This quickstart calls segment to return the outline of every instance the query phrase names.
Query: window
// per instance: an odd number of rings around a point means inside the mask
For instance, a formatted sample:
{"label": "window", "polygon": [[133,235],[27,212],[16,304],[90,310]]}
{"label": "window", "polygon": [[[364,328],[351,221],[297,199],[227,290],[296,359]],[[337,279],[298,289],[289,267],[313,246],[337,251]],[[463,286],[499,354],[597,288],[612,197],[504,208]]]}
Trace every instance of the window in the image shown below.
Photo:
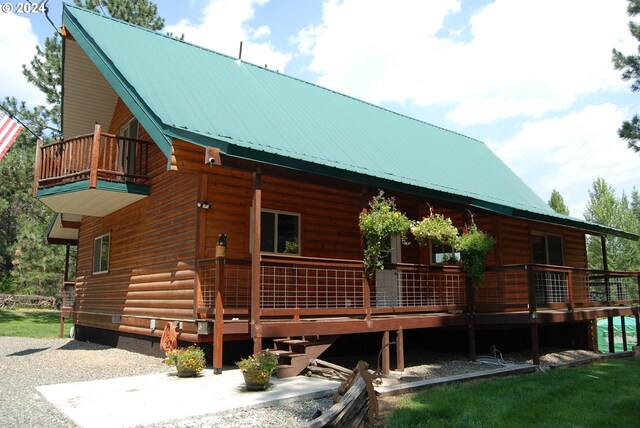
{"label": "window", "polygon": [[[125,140],[119,140],[119,155],[118,164],[119,170],[127,174],[135,174],[136,154],[136,145],[133,141]],[[135,118],[133,118],[120,129],[120,136],[133,139],[137,139],[138,135],[139,121]]]}
{"label": "window", "polygon": [[562,237],[559,235],[555,235],[540,233],[533,233],[531,238],[532,240],[532,263],[547,264],[560,266],[564,265]]}
{"label": "window", "polygon": [[431,243],[431,264],[455,263],[460,262],[461,258],[461,254],[450,247],[446,247],[442,245]]}
{"label": "window", "polygon": [[296,254],[300,254],[299,242],[300,242],[300,214],[266,210],[261,211],[261,251],[266,252]]}
{"label": "window", "polygon": [[99,237],[95,238],[94,242],[93,255],[93,274],[108,272],[109,262],[110,239],[110,235],[106,234]]}

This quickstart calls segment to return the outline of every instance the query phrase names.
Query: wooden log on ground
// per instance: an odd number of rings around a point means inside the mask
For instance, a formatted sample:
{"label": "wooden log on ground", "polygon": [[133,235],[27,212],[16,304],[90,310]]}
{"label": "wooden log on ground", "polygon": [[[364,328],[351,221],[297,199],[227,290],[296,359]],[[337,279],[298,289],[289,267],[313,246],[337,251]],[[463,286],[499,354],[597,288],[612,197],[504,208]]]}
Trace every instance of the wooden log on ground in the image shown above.
{"label": "wooden log on ground", "polygon": [[368,365],[361,360],[353,371],[351,376],[343,382],[334,396],[335,404],[324,414],[310,422],[308,428],[333,427],[361,427],[372,426],[375,418],[378,414],[378,404],[376,394],[373,387],[372,378],[368,370]]}

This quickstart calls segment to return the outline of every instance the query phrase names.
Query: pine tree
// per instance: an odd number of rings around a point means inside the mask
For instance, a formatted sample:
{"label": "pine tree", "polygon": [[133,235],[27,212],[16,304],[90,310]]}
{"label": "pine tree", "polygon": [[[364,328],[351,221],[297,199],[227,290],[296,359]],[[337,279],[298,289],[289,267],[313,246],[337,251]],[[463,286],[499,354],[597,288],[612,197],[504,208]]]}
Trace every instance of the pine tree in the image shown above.
{"label": "pine tree", "polygon": [[[640,54],[626,55],[615,49],[612,50],[612,59],[615,70],[622,70],[622,79],[626,81],[632,80],[631,88],[634,93],[640,91]],[[629,121],[624,121],[618,132],[619,136],[627,142],[629,147],[635,151],[640,153],[640,117],[636,115]],[[640,0],[629,0],[627,11],[630,17],[636,17],[640,12]],[[640,42],[640,25],[632,20],[629,23],[629,29],[634,38]]]}
{"label": "pine tree", "polygon": [[561,214],[568,215],[570,213],[569,209],[566,205],[562,196],[555,188],[552,192],[548,205],[556,212]]}
{"label": "pine tree", "polygon": [[[640,234],[640,222],[630,205],[628,197],[623,193],[619,200],[616,196],[614,188],[602,178],[597,178],[593,183],[593,189],[589,191],[589,198],[584,214],[585,220],[633,233]],[[607,252],[608,266],[610,270],[636,271],[640,270],[640,242],[613,236],[607,236]],[[587,243],[587,252],[589,267],[593,269],[602,269],[603,265],[601,240],[589,235]]]}

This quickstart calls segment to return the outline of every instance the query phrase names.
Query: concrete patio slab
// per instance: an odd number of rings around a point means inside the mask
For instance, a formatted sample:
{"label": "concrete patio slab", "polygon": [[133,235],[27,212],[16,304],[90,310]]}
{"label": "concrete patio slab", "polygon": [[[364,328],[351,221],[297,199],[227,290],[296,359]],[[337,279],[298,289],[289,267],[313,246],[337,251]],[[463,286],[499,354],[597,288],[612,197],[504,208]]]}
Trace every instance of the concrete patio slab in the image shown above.
{"label": "concrete patio slab", "polygon": [[205,370],[202,375],[196,378],[179,378],[174,374],[164,373],[140,376],[41,386],[37,387],[39,393],[65,415],[82,427],[126,427],[144,425],[216,413],[223,411],[253,406],[267,406],[290,401],[311,399],[331,395],[339,385],[339,382],[301,376],[282,379],[273,378],[270,386],[267,391],[257,392],[249,392],[245,390],[242,374],[238,369],[224,371],[217,376],[210,370]]}

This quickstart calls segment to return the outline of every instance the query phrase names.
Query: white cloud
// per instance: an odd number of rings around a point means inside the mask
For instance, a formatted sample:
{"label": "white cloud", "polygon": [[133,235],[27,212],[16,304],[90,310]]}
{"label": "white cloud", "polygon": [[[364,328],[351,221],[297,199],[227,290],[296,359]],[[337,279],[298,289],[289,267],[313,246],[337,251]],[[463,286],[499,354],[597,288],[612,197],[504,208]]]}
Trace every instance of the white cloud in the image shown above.
{"label": "white cloud", "polygon": [[445,105],[454,106],[446,118],[460,124],[487,123],[500,119],[519,116],[540,117],[548,112],[561,111],[569,107],[583,95],[605,90],[628,90],[611,64],[611,48],[616,47],[632,53],[635,47],[629,34],[625,0],[603,1],[563,0],[498,0],[475,12],[468,23],[469,38],[461,42],[457,30],[443,35],[439,33],[447,17],[455,17],[460,11],[460,2],[455,0],[428,1],[415,0],[399,1],[328,0],[323,10],[323,21],[319,26],[305,28],[298,36],[298,49],[304,54],[311,55],[310,70],[320,74],[318,84],[376,103],[413,101],[420,106]]}
{"label": "white cloud", "polygon": [[28,65],[36,52],[35,46],[39,44],[37,37],[34,33],[31,22],[28,18],[19,16],[12,13],[0,13],[0,40],[4,41],[0,46],[0,91],[0,97],[13,96],[26,102],[29,106],[41,105],[46,103],[44,95],[22,75],[22,64]]}
{"label": "white cloud", "polygon": [[243,41],[242,59],[249,62],[283,72],[292,55],[277,51],[267,38],[270,34],[269,26],[252,27],[249,23],[254,18],[255,7],[265,4],[269,0],[212,0],[202,9],[200,21],[193,23],[186,19],[181,20],[177,24],[168,26],[164,29],[178,36],[184,33],[186,41],[202,46],[233,57],[238,57],[240,42]]}
{"label": "white cloud", "polygon": [[629,192],[634,185],[640,184],[639,158],[630,151],[622,140],[618,138],[616,130],[628,113],[609,103],[597,105],[590,105],[579,111],[569,113],[561,117],[526,122],[519,133],[501,144],[492,144],[498,156],[504,161],[528,184],[544,199],[548,200],[553,189],[558,190],[563,196],[573,215],[581,218],[592,181],[599,176],[605,178],[619,193],[623,190]]}

